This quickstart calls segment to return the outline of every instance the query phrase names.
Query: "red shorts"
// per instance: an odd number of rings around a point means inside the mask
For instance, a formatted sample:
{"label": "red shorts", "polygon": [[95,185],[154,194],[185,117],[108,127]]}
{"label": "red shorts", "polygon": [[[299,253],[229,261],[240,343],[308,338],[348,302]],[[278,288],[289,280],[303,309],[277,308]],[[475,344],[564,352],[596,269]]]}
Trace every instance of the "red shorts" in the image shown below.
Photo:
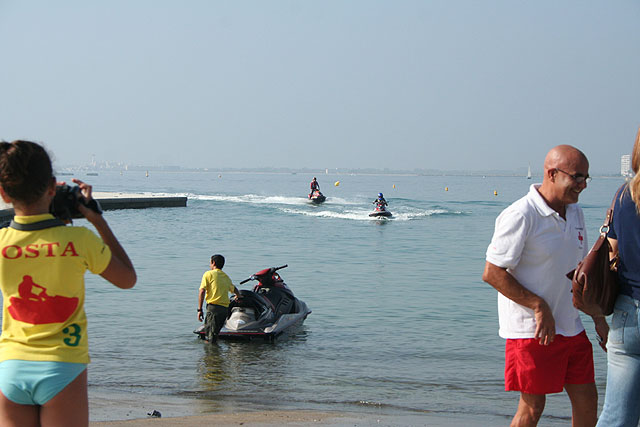
{"label": "red shorts", "polygon": [[571,338],[556,334],[554,341],[547,346],[540,345],[538,339],[507,339],[505,349],[505,391],[518,391],[530,394],[539,394],[558,393],[562,391],[565,384],[587,384],[595,382],[594,373],[593,350],[585,331]]}

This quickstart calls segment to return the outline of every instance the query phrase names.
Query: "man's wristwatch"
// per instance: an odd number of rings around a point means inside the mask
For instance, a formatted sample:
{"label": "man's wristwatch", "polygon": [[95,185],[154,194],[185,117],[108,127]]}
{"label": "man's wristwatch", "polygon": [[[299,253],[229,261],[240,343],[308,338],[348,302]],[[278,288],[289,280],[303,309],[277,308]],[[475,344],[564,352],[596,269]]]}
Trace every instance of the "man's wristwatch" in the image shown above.
{"label": "man's wristwatch", "polygon": [[202,312],[203,311],[200,307],[199,309],[198,307],[197,312]]}

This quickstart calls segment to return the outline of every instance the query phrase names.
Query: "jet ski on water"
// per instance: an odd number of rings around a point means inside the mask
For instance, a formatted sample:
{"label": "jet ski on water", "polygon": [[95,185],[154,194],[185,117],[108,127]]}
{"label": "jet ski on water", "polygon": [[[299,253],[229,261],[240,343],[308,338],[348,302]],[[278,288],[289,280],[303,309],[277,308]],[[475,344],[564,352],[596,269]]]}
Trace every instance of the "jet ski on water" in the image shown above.
{"label": "jet ski on water", "polygon": [[389,211],[383,206],[377,206],[375,210],[368,215],[371,217],[391,217],[392,213]]}
{"label": "jet ski on water", "polygon": [[312,203],[317,204],[323,203],[326,199],[326,197],[318,190],[316,190],[311,193],[308,195],[309,199]]}
{"label": "jet ski on water", "polygon": [[[241,281],[240,285],[252,280],[258,280],[252,291],[246,290],[240,290],[241,298],[232,300],[229,306],[229,316],[218,335],[219,339],[262,339],[270,341],[283,334],[292,332],[303,323],[307,316],[312,312],[304,302],[295,297],[292,291],[276,271],[288,267],[284,265],[279,267],[273,267],[262,270]],[[201,339],[205,339],[204,324],[194,331]]]}
{"label": "jet ski on water", "polygon": [[326,197],[321,193],[319,183],[318,185],[317,179],[318,178],[314,177],[310,184],[310,192],[308,196],[309,200],[313,203],[315,204],[319,204],[325,201]]}
{"label": "jet ski on water", "polygon": [[388,204],[384,198],[382,193],[378,193],[378,198],[372,203],[376,205],[375,211],[369,214],[370,217],[391,217],[392,213],[385,208]]}

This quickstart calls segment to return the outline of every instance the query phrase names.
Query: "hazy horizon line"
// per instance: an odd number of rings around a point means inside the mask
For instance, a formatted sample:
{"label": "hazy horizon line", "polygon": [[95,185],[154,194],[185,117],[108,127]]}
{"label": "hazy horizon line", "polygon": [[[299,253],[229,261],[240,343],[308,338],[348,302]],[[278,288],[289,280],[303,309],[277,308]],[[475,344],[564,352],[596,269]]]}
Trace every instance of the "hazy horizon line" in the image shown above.
{"label": "hazy horizon line", "polygon": [[[410,169],[388,168],[320,168],[260,167],[217,167],[213,168],[197,167],[187,167],[176,165],[124,165],[119,163],[111,165],[66,165],[59,168],[59,172],[80,171],[90,172],[95,171],[135,172],[144,171],[185,172],[214,172],[239,173],[243,172],[274,173],[281,173],[321,175],[370,174],[395,175],[449,175],[490,176],[526,176],[528,171],[527,166],[513,169],[481,169],[471,170],[449,169],[418,168]],[[593,176],[624,176],[618,171],[597,171],[592,173]],[[540,177],[541,174],[532,173],[532,177]]]}

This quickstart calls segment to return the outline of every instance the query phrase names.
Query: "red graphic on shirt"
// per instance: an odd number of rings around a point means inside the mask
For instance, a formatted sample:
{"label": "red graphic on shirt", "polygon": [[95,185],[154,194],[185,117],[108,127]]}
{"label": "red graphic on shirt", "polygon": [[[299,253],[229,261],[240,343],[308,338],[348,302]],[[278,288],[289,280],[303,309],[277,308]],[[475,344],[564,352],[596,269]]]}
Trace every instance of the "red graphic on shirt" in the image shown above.
{"label": "red graphic on shirt", "polygon": [[31,276],[25,275],[18,288],[19,297],[11,297],[8,310],[13,319],[23,322],[33,324],[63,323],[73,314],[78,305],[78,297],[49,296],[46,292],[46,288],[34,282]]}
{"label": "red graphic on shirt", "polygon": [[583,241],[583,237],[580,232],[579,230],[578,235],[578,239],[581,243]]}

